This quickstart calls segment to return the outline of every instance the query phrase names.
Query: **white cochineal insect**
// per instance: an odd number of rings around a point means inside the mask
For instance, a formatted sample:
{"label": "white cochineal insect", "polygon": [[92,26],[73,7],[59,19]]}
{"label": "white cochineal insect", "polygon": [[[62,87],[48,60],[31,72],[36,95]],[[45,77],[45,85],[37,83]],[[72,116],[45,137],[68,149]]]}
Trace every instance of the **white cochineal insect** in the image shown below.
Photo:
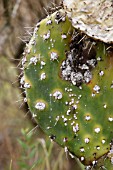
{"label": "white cochineal insect", "polygon": [[72,0],[64,0],[63,2],[64,8],[66,11],[68,16],[72,21],[72,25],[77,29],[78,29],[94,39],[102,41],[106,43],[113,43],[113,1],[111,0]]}

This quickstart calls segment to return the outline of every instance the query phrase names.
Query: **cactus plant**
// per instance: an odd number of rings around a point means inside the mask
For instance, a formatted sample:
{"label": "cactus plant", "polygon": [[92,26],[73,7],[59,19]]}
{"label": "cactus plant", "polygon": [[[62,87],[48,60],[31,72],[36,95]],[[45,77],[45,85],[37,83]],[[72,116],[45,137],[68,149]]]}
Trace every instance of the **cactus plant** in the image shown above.
{"label": "cactus plant", "polygon": [[111,0],[95,0],[97,1],[89,0],[73,0],[67,1],[69,0],[63,0],[64,7],[66,10],[68,17],[71,18],[73,26],[78,29],[84,32],[89,36],[98,40],[100,40],[107,43],[113,43],[113,20],[112,11],[113,1]]}
{"label": "cactus plant", "polygon": [[24,73],[21,79],[21,85],[25,90],[27,103],[34,118],[45,133],[54,141],[66,149],[64,151],[69,151],[71,155],[75,156],[85,165],[87,169],[95,165],[96,167],[97,160],[104,157],[106,159],[105,164],[100,164],[97,166],[105,168],[112,169],[112,152],[113,148],[112,144],[113,124],[113,81],[112,76],[113,66],[112,68],[113,60],[112,55],[107,52],[105,43],[93,40],[83,33],[74,28],[63,10],[60,10],[55,12],[37,24],[34,30],[34,33],[30,41],[26,46],[23,56],[22,63]]}

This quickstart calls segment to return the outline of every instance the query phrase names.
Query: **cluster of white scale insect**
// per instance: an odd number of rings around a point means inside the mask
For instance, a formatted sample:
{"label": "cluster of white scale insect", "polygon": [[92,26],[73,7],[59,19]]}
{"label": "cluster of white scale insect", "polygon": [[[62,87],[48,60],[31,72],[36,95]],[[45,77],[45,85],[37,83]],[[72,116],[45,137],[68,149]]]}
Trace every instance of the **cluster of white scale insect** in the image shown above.
{"label": "cluster of white scale insect", "polygon": [[[92,74],[90,68],[92,67],[93,69],[96,65],[96,59],[87,60],[87,62],[82,64],[83,65],[77,65],[77,67],[75,66],[73,61],[74,61],[76,56],[72,55],[74,54],[70,52],[67,56],[67,59],[64,61],[63,62],[61,66],[62,77],[64,80],[71,81],[72,84],[75,85],[79,86],[80,85],[83,83],[88,83],[90,82],[92,78]],[[78,60],[79,62],[79,57]]]}
{"label": "cluster of white scale insect", "polygon": [[[92,69],[95,68],[96,64],[97,64],[96,53],[95,48],[96,42],[95,42],[87,36],[84,36],[86,35],[80,33],[79,31],[75,31],[73,34],[73,37],[70,46],[70,51],[66,53],[66,60],[63,61],[61,67],[61,74],[63,79],[67,81],[70,81],[73,85],[78,86],[79,86],[83,83],[89,83],[92,79]],[[100,75],[101,77],[103,73],[103,72],[101,70]]]}

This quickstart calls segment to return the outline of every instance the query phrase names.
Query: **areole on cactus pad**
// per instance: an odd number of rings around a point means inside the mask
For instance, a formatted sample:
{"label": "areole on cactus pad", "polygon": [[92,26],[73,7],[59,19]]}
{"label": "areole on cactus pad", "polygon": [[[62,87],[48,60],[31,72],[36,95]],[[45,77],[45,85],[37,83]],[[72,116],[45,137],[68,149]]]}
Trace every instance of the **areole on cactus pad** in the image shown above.
{"label": "areole on cactus pad", "polygon": [[113,55],[106,52],[106,48],[104,44],[100,42],[95,42],[91,39],[73,28],[71,23],[63,10],[60,10],[49,16],[36,25],[33,36],[30,41],[26,46],[22,61],[24,72],[23,76],[21,79],[21,84],[25,90],[28,105],[33,116],[39,125],[48,136],[72,154],[79,158],[82,163],[86,165],[91,165],[95,163],[97,159],[105,155],[109,157],[112,163],[112,154],[113,120],[113,79],[112,75],[113,69]]}

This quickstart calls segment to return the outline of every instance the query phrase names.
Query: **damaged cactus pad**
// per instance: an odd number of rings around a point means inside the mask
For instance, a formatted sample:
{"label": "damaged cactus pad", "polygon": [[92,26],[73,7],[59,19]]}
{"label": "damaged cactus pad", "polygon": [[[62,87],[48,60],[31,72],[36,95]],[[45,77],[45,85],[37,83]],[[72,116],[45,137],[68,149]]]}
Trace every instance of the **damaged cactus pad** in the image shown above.
{"label": "damaged cactus pad", "polygon": [[40,127],[50,138],[61,146],[65,148],[65,151],[69,151],[73,155],[77,157],[82,163],[88,167],[95,165],[102,156],[109,159],[110,165],[106,163],[105,168],[109,165],[113,168],[111,163],[113,163],[112,151],[113,149],[112,143],[113,133],[113,57],[112,53],[109,54],[106,49],[107,47],[103,43],[94,41],[83,33],[73,28],[71,23],[63,10],[59,10],[37,24],[34,30],[34,33],[30,41],[26,46],[22,60],[22,64],[24,71],[23,77],[21,79],[21,86],[24,88],[28,105],[33,116]]}

